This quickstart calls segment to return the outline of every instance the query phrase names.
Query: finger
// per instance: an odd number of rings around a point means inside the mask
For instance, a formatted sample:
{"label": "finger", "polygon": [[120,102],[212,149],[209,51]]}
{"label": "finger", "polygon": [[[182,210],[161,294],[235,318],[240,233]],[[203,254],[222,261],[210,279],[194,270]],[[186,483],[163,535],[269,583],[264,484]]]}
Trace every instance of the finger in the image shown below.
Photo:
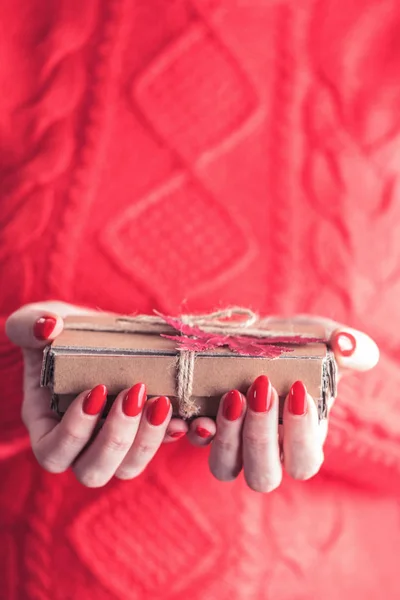
{"label": "finger", "polygon": [[190,425],[188,436],[189,441],[194,445],[201,447],[209,445],[213,439],[215,435],[216,431],[216,425],[215,421],[210,418],[205,417],[201,417],[195,419]]}
{"label": "finger", "polygon": [[182,438],[187,434],[189,428],[187,424],[183,419],[177,418],[172,418],[167,428],[163,441],[163,443],[169,443],[177,441]]}
{"label": "finger", "polygon": [[323,461],[323,452],[319,427],[317,407],[301,381],[297,381],[293,385],[285,402],[283,419],[284,429],[283,449],[285,470],[295,479],[302,480],[309,479],[319,471]]}
{"label": "finger", "polygon": [[164,396],[159,396],[148,401],[142,416],[138,431],[135,439],[129,451],[114,475],[121,479],[131,479],[137,476],[145,469],[156,453],[162,443],[168,425],[171,418],[172,410],[170,400]]}
{"label": "finger", "polygon": [[279,400],[276,390],[272,386],[269,380],[265,375],[260,375],[250,387],[247,396],[248,405],[243,430],[243,455],[244,475],[247,483],[251,489],[260,492],[270,492],[280,485],[282,478],[282,469],[280,457],[280,450],[278,440]]}
{"label": "finger", "polygon": [[98,385],[90,391],[80,394],[68,408],[61,422],[56,422],[56,418],[39,412],[39,417],[28,419],[28,423],[33,451],[40,465],[46,470],[53,473],[60,473],[65,471],[73,462],[89,441],[99,420],[107,399],[107,388],[103,385]]}
{"label": "finger", "polygon": [[246,406],[246,402],[244,397],[238,390],[232,390],[223,396],[220,405],[217,417],[217,426],[216,433],[211,448],[209,459],[209,464],[212,474],[218,479],[222,481],[229,481],[235,479],[240,472],[242,467],[241,446],[241,440],[242,428]]}
{"label": "finger", "polygon": [[118,395],[101,429],[91,444],[78,458],[73,466],[73,470],[78,480],[87,487],[100,487],[106,484],[113,476],[127,454],[133,443],[139,427],[142,411],[146,398],[145,384],[139,383],[129,389],[122,392]]}

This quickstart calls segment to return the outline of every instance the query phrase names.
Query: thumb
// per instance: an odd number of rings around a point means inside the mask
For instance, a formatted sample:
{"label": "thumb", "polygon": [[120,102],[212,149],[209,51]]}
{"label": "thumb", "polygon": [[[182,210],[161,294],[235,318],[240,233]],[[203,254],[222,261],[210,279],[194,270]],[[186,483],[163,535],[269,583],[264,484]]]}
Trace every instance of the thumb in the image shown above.
{"label": "thumb", "polygon": [[7,319],[5,326],[6,333],[11,342],[22,348],[29,349],[39,349],[43,348],[60,334],[63,328],[63,319],[54,311],[44,305],[41,307],[26,306],[18,310]]}
{"label": "thumb", "polygon": [[363,332],[346,326],[333,320],[323,317],[308,315],[296,315],[293,320],[294,323],[299,323],[316,324],[324,327],[326,337],[330,346],[334,352],[336,361],[342,372],[348,370],[363,371],[367,371],[375,367],[378,363],[380,354],[378,346],[370,336]]}
{"label": "thumb", "polygon": [[380,353],[377,344],[366,334],[357,330],[342,326],[339,326],[332,331],[329,342],[331,347],[334,352],[337,363],[343,369],[349,369],[359,371],[367,371],[375,367],[379,360]]}
{"label": "thumb", "polygon": [[11,342],[23,348],[30,349],[42,349],[50,342],[54,340],[61,332],[63,328],[63,318],[70,315],[79,315],[98,314],[98,312],[84,307],[80,307],[62,302],[54,301],[35,303],[23,306],[11,315],[7,320],[5,326],[6,333]]}
{"label": "thumb", "polygon": [[62,332],[64,324],[63,319],[68,316],[87,315],[98,315],[99,311],[84,307],[57,301],[51,301],[47,302],[39,302],[32,304],[27,304],[20,308],[7,319],[5,326],[6,333],[11,342],[22,348],[32,349],[32,350],[44,348],[48,343],[53,341]]}

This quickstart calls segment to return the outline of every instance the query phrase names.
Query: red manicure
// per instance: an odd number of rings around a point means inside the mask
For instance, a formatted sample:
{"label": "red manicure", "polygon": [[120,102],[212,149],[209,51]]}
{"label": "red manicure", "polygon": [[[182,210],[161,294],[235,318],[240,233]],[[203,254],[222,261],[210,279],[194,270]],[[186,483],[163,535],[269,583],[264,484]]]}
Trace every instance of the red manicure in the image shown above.
{"label": "red manicure", "polygon": [[34,336],[39,340],[43,341],[49,339],[54,330],[57,323],[57,319],[53,316],[42,316],[35,322],[33,332],[34,330]]}
{"label": "red manicure", "polygon": [[270,410],[272,402],[272,386],[267,376],[261,375],[256,379],[250,387],[247,396],[250,408],[255,412],[267,412]]}
{"label": "red manicure", "polygon": [[84,400],[82,408],[85,413],[89,415],[97,415],[103,408],[105,404],[107,396],[107,389],[105,385],[98,385],[90,391]]}
{"label": "red manicure", "polygon": [[205,428],[198,426],[195,431],[198,436],[204,439],[211,437],[212,434]]}
{"label": "red manicure", "polygon": [[170,402],[168,398],[164,396],[161,396],[157,398],[148,406],[146,415],[148,422],[152,425],[157,426],[162,424],[168,416],[170,408]]}
{"label": "red manicure", "polygon": [[128,390],[123,400],[122,407],[124,413],[128,416],[133,417],[138,415],[142,410],[146,397],[146,389],[143,383],[136,384]]}
{"label": "red manicure", "polygon": [[185,432],[183,431],[174,431],[176,432],[169,433],[169,435],[170,437],[178,439],[184,436],[185,434]]}
{"label": "red manicure", "polygon": [[331,343],[332,348],[342,355],[344,357],[348,357],[352,356],[356,348],[356,341],[355,337],[351,334],[347,332],[337,332],[333,337]]}
{"label": "red manicure", "polygon": [[227,420],[234,421],[238,419],[242,415],[243,407],[243,398],[241,394],[238,390],[232,390],[225,395],[223,406],[223,415]]}
{"label": "red manicure", "polygon": [[296,381],[292,386],[289,395],[289,411],[294,415],[304,415],[307,411],[307,391],[305,385],[300,381]]}

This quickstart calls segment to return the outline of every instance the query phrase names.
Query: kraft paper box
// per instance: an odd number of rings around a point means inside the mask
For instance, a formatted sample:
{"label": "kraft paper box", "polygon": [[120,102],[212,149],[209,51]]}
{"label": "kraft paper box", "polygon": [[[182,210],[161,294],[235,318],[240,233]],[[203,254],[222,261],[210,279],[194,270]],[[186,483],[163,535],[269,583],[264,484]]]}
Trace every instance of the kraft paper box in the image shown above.
{"label": "kraft paper box", "polygon": [[[294,381],[301,379],[316,402],[320,419],[327,418],[327,400],[336,394],[336,365],[333,354],[324,341],[302,343],[308,339],[325,340],[324,330],[306,322],[299,324],[292,324],[285,321],[266,322],[263,329],[278,353],[276,358],[261,356],[240,355],[225,346],[195,353],[191,386],[191,411],[183,410],[181,402],[177,397],[177,372],[180,353],[176,340],[164,338],[162,334],[177,334],[176,330],[166,324],[141,322],[136,323],[133,318],[100,315],[92,317],[70,317],[66,319],[64,330],[54,343],[45,349],[41,380],[41,385],[50,388],[52,395],[52,406],[60,415],[64,413],[76,395],[101,383],[106,385],[109,393],[105,415],[119,391],[144,381],[149,396],[165,395],[170,397],[176,415],[187,417],[198,415],[215,417],[221,396],[231,389],[238,389],[244,393],[257,376],[264,374],[269,377],[280,398],[281,406]],[[281,354],[280,342],[274,343],[275,335],[293,338],[293,344],[285,344]]]}

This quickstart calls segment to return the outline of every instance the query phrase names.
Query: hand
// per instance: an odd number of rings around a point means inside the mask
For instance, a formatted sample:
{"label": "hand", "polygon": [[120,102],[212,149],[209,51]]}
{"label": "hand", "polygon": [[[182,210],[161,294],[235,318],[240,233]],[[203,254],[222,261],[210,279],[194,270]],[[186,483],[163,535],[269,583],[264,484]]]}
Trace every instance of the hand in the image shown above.
{"label": "hand", "polygon": [[[323,448],[328,429],[328,419],[319,422],[316,405],[302,382],[295,382],[284,404],[283,425],[278,425],[278,415],[279,401],[277,393],[266,376],[259,376],[248,390],[247,398],[236,390],[232,390],[222,397],[216,421],[206,418],[198,418],[191,423],[188,437],[195,446],[211,445],[209,463],[211,471],[216,478],[222,481],[234,480],[243,468],[248,487],[260,492],[270,492],[281,484],[283,467],[293,479],[304,480],[309,479],[319,471],[324,459]],[[332,321],[307,317],[297,317],[298,322],[305,320],[324,325],[339,368],[339,377],[352,370],[366,371],[374,367],[379,359],[379,350],[375,342],[364,333],[344,327]],[[335,398],[331,398],[328,407],[330,412]]]}
{"label": "hand", "polygon": [[61,420],[50,407],[51,400],[49,390],[40,387],[39,383],[44,347],[61,333],[63,326],[63,317],[70,315],[93,315],[97,312],[59,302],[47,302],[24,306],[8,318],[6,325],[6,332],[11,341],[22,348],[24,360],[24,392],[22,408],[22,419],[29,432],[33,451],[40,465],[49,472],[56,473],[64,472],[71,466],[79,481],[89,487],[98,487],[106,484],[114,475],[122,479],[130,479],[140,474],[146,467],[154,456],[163,441],[172,442],[186,434],[188,425],[180,419],[171,419],[172,409],[169,399],[165,397],[153,398],[146,402],[145,385],[137,382],[131,389],[122,391],[117,397],[103,425],[99,431],[99,423],[106,399],[107,391],[104,385],[98,385],[94,389],[83,391],[72,403]]}

